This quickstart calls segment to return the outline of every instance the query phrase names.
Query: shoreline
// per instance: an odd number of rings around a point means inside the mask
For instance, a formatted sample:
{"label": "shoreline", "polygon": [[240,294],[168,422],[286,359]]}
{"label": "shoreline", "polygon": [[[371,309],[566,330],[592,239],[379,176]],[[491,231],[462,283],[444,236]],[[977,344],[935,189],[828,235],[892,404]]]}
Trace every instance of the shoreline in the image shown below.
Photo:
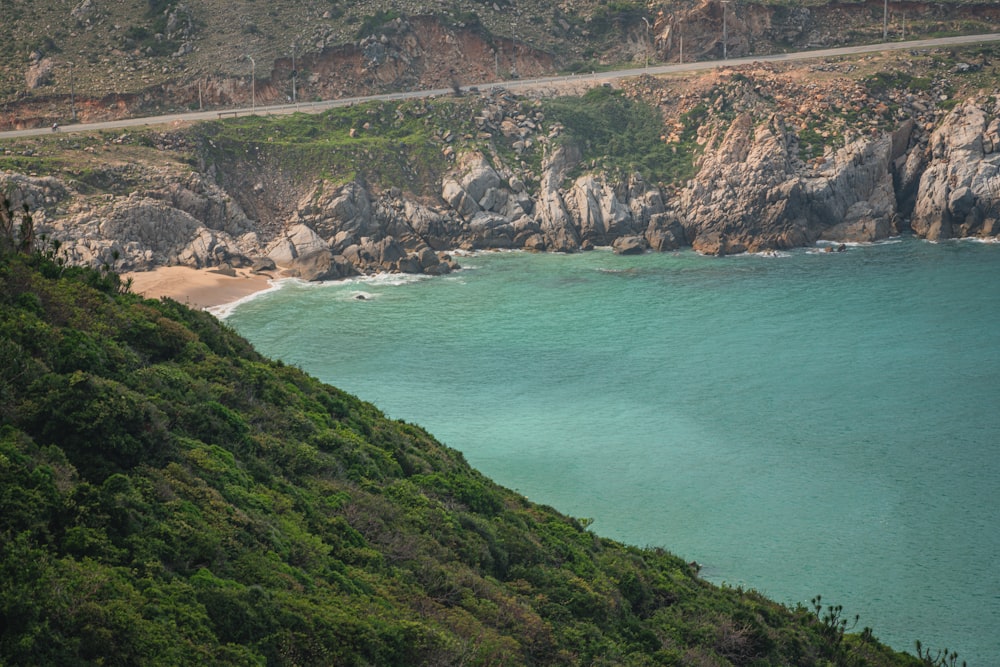
{"label": "shoreline", "polygon": [[218,308],[272,288],[274,282],[282,276],[259,273],[253,273],[247,269],[221,270],[217,268],[197,269],[184,266],[165,266],[146,271],[121,273],[122,281],[132,279],[131,291],[145,298],[170,298],[193,308],[208,310]]}

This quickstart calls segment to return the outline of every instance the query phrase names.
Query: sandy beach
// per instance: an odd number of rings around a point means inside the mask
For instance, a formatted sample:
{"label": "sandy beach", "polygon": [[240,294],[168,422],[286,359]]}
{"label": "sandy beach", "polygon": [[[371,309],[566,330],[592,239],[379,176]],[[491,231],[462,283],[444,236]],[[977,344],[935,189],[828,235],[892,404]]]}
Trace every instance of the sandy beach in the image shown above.
{"label": "sandy beach", "polygon": [[133,279],[131,291],[148,298],[168,297],[191,307],[205,309],[230,303],[270,287],[270,281],[279,277],[253,273],[245,269],[222,271],[215,269],[196,269],[180,266],[169,266],[149,271],[126,273],[122,275],[122,280]]}

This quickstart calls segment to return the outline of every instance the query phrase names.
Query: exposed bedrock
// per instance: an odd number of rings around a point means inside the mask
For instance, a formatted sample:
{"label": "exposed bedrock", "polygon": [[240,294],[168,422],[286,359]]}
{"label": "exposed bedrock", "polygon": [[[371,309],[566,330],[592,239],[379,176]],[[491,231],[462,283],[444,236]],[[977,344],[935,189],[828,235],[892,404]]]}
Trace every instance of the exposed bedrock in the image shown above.
{"label": "exposed bedrock", "polygon": [[999,234],[998,211],[1000,199],[1000,119],[970,101],[955,108],[942,124],[931,136],[929,148],[929,164],[921,176],[911,223],[914,232],[923,237],[934,240],[971,236],[993,236]]}
{"label": "exposed bedrock", "polygon": [[0,173],[0,185],[14,193],[14,207],[24,202],[33,210],[39,232],[60,240],[70,261],[125,270],[144,269],[166,264],[251,266],[264,257],[291,274],[315,281],[385,271],[437,275],[456,268],[449,251],[508,248],[569,253],[606,245],[621,253],[669,250],[689,246],[702,253],[718,255],[811,245],[817,241],[875,241],[910,229],[919,236],[935,240],[963,236],[994,236],[1000,233],[1000,129],[995,98],[958,105],[930,135],[912,122],[903,122],[895,132],[863,136],[806,164],[798,156],[797,138],[778,114],[762,119],[740,114],[717,136],[708,138],[694,177],[681,188],[661,188],[636,173],[621,177],[581,169],[582,153],[573,143],[549,141],[539,172],[528,175],[521,165],[506,165],[496,156],[473,151],[456,154],[452,169],[442,175],[437,197],[419,197],[356,180],[336,187],[320,179],[299,190],[301,197],[255,210],[283,211],[274,219],[253,219],[240,204],[245,193],[225,190],[208,177],[197,173],[149,180],[129,195],[76,204],[72,186],[55,179]]}

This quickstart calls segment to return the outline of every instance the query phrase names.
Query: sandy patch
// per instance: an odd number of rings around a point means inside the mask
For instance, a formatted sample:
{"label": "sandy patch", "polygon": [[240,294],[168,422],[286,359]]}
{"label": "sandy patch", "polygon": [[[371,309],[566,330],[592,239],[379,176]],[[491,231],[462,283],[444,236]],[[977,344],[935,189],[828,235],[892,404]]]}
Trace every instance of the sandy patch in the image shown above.
{"label": "sandy patch", "polygon": [[167,297],[194,308],[204,309],[230,303],[270,287],[270,280],[278,277],[261,274],[255,274],[241,268],[231,272],[221,272],[216,269],[195,269],[179,266],[157,268],[150,271],[127,273],[122,275],[123,280],[132,279],[132,292],[148,298],[156,298]]}

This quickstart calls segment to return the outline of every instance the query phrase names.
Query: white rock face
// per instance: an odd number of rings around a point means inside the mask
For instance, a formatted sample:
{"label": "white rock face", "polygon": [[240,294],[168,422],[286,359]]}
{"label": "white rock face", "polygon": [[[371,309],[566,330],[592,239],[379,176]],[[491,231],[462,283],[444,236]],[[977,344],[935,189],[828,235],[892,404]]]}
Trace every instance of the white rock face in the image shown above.
{"label": "white rock face", "polygon": [[296,258],[306,256],[321,250],[329,250],[329,244],[311,228],[304,224],[296,224],[286,230],[284,235],[276,240],[268,247],[266,253],[278,266],[289,265]]}
{"label": "white rock face", "polygon": [[1000,232],[998,221],[1000,204],[1000,121],[995,115],[991,118],[982,107],[970,101],[955,108],[932,135],[930,143],[930,163],[921,176],[911,224],[917,234],[933,240],[964,236],[992,236]]}
{"label": "white rock face", "polygon": [[718,149],[705,155],[699,173],[681,193],[677,214],[683,225],[688,240],[696,250],[709,254],[726,254],[807,245],[822,237],[844,238],[863,228],[868,240],[885,237],[893,233],[896,210],[890,162],[893,141],[887,136],[856,141],[838,150],[816,171],[807,171],[793,153],[790,134],[777,116],[755,126],[750,115],[742,115],[734,121]]}

